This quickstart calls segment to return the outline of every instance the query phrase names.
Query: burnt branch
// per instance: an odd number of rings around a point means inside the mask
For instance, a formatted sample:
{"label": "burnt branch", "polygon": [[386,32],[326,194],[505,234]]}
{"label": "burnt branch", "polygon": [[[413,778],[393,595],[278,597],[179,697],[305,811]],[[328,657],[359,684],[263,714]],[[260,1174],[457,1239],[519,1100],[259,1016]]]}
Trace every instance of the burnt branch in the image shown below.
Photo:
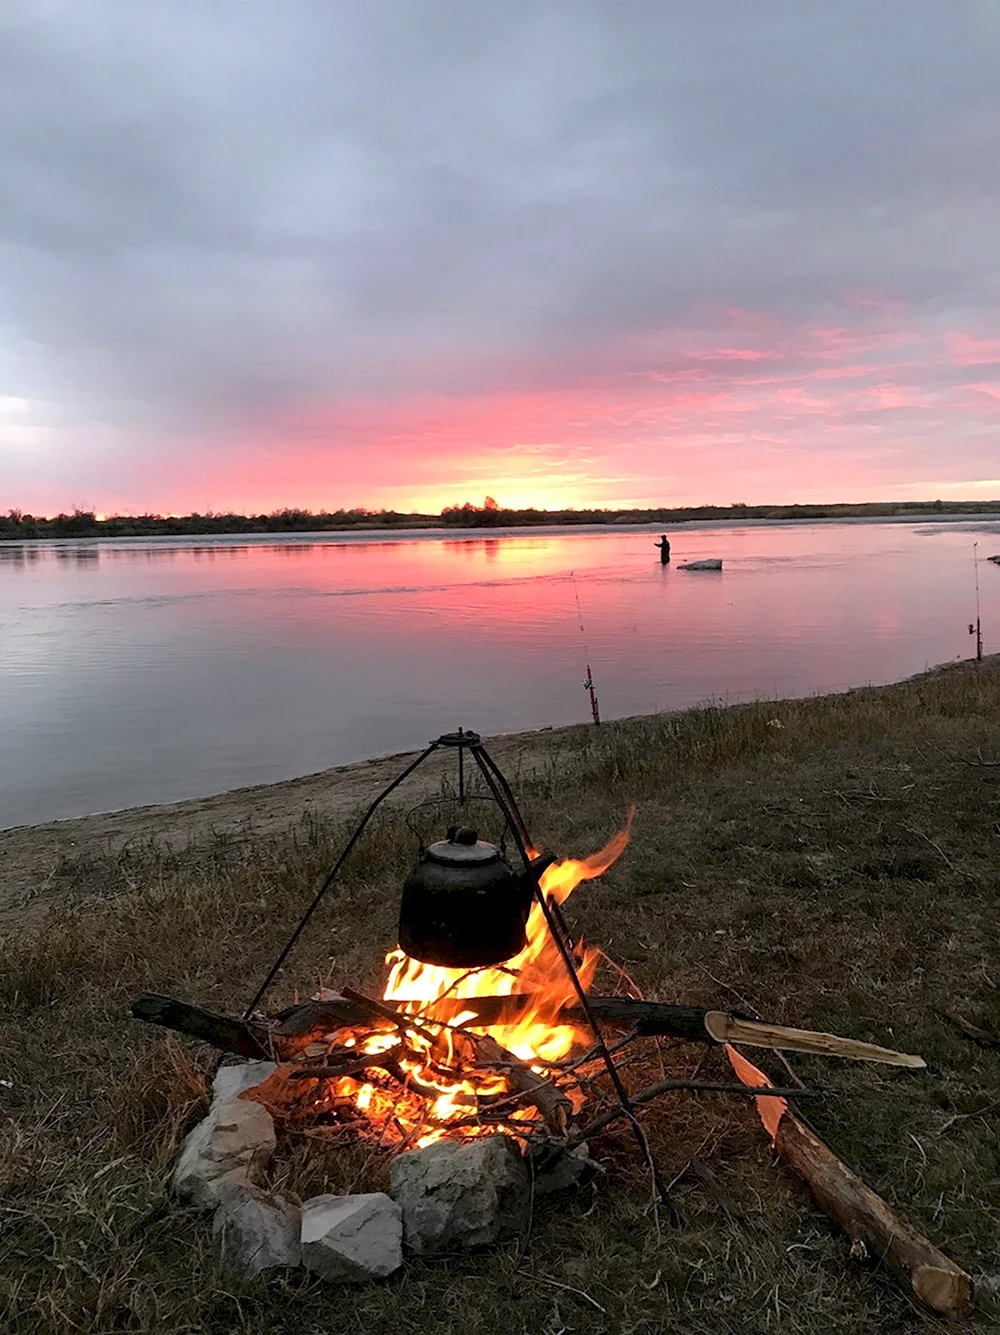
{"label": "burnt branch", "polygon": [[[131,1004],[134,1017],[208,1043],[216,1048],[248,1058],[276,1057],[282,1061],[300,1052],[312,1042],[341,1029],[361,1026],[381,1028],[391,1025],[419,1029],[422,1023],[452,1024],[459,1015],[473,1011],[476,1018],[466,1022],[484,1028],[514,1021],[538,1000],[530,994],[463,999],[447,998],[431,1004],[416,1017],[387,1003],[371,1001],[352,991],[350,996],[301,1003],[276,1014],[272,1019],[241,1019],[212,1012],[194,1004],[155,994],[142,995]],[[705,1026],[706,1009],[621,998],[590,998],[595,1018],[615,1029],[635,1029],[637,1036],[662,1034],[693,1042],[708,1043],[715,1042]],[[579,1007],[564,1007],[551,1018],[551,1023],[586,1026],[586,1018]]]}
{"label": "burnt branch", "polygon": [[572,1112],[572,1103],[556,1086],[533,1071],[531,1067],[488,1036],[475,1037],[475,1046],[480,1059],[496,1068],[501,1068],[511,1088],[522,1096],[522,1100],[534,1106],[542,1116],[551,1133],[556,1136],[565,1137]]}
{"label": "burnt branch", "polygon": [[131,1013],[136,1018],[205,1042],[221,1050],[250,1059],[263,1059],[272,1056],[270,1044],[271,1031],[267,1025],[226,1016],[166,996],[147,994],[136,999],[131,1005]]}

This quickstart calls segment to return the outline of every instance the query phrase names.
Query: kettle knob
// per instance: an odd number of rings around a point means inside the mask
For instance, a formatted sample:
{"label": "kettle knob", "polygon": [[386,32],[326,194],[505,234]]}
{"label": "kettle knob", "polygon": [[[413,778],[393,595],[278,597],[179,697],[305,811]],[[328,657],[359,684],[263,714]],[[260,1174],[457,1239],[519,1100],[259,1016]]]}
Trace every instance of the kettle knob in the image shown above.
{"label": "kettle knob", "polygon": [[446,837],[448,841],[454,843],[469,846],[475,845],[478,841],[478,833],[474,828],[463,826],[455,825],[448,828]]}

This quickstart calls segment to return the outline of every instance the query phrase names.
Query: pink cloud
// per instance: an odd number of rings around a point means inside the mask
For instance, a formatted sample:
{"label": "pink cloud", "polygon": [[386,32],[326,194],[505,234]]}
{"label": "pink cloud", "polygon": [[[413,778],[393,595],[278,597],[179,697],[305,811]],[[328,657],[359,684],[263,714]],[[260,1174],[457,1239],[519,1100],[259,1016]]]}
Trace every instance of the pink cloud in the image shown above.
{"label": "pink cloud", "polygon": [[963,366],[984,364],[1000,364],[1000,338],[981,338],[959,333],[951,336],[949,340],[949,351],[955,364]]}
{"label": "pink cloud", "polygon": [[972,391],[988,398],[1000,401],[1000,383],[978,382],[970,382],[956,387],[960,390]]}
{"label": "pink cloud", "polygon": [[779,361],[779,352],[771,350],[744,348],[719,348],[689,353],[692,361],[708,363]]}

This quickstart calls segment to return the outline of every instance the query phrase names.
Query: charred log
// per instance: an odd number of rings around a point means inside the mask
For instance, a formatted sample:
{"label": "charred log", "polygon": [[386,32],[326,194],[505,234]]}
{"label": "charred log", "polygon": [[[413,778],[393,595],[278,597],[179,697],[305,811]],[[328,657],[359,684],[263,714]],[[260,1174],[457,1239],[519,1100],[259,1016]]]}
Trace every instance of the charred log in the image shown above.
{"label": "charred log", "polygon": [[[475,1014],[465,1024],[486,1028],[513,1021],[538,1002],[532,994],[470,998],[443,998],[421,1009],[418,1015],[409,1017],[400,1009],[405,1004],[371,1000],[348,988],[345,996],[299,1004],[279,1013],[273,1020],[228,1018],[187,1003],[160,996],[142,996],[132,1004],[132,1013],[139,1019],[166,1027],[246,1057],[270,1056],[282,1060],[295,1055],[314,1041],[343,1028],[362,1025],[372,1029],[401,1024],[417,1029],[430,1022],[452,1023],[461,1015]],[[764,1046],[816,1052],[910,1066],[923,1066],[921,1058],[834,1036],[744,1020],[700,1007],[616,997],[592,997],[587,999],[596,1021],[612,1028],[633,1031],[636,1036],[670,1036],[686,1042],[712,1043],[732,1040]],[[549,1023],[589,1027],[581,1007],[567,1006],[546,1017]]]}
{"label": "charred log", "polygon": [[[621,1031],[634,1028],[639,1036],[662,1035],[694,1042],[715,1042],[706,1027],[705,1018],[709,1012],[702,1007],[637,1000],[621,997],[589,997],[588,1001],[597,1020]],[[467,1023],[487,1027],[515,1021],[538,1000],[531,994],[515,994],[511,996],[489,996],[470,998],[445,997],[422,1008],[421,1019],[449,1023],[462,1014],[474,1013],[475,1017]],[[285,1038],[310,1037],[318,1031],[329,1032],[336,1028],[369,1021],[372,1016],[359,1014],[357,1004],[353,999],[336,998],[322,1001],[311,1001],[286,1009],[275,1018],[278,1022],[271,1032]],[[586,1027],[587,1021],[581,1007],[562,1007],[551,1019],[551,1024],[573,1024]]]}
{"label": "charred log", "polygon": [[[256,1019],[248,1020],[227,1016],[172,998],[150,994],[135,999],[130,1010],[136,1018],[200,1040],[222,1050],[250,1058],[275,1057],[280,1060],[293,1056],[319,1037],[351,1026],[389,1023],[384,1016],[390,1005],[383,1003],[377,1012],[370,1006],[346,997],[302,1003],[284,1010],[270,1020]],[[597,1020],[619,1030],[634,1029],[638,1035],[666,1035],[693,1042],[709,1043],[714,1041],[705,1026],[706,1009],[613,997],[588,999]],[[473,1010],[476,1018],[468,1023],[486,1027],[515,1019],[535,1001],[524,994],[510,997],[444,998],[420,1013],[423,1020],[448,1022]],[[586,1026],[586,1018],[579,1007],[564,1007],[550,1018],[552,1023]]]}
{"label": "charred log", "polygon": [[250,1059],[271,1058],[272,1052],[268,1025],[222,1015],[194,1005],[161,995],[147,994],[136,999],[131,1005],[131,1013],[136,1018],[205,1042],[218,1049]]}

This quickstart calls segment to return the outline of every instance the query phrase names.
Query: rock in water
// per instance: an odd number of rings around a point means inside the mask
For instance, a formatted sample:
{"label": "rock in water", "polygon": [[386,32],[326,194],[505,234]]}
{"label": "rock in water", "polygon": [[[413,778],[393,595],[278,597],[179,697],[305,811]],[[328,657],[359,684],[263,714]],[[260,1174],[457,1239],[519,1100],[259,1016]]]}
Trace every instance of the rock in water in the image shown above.
{"label": "rock in water", "polygon": [[383,1192],[346,1196],[322,1195],[304,1202],[301,1214],[301,1254],[305,1267],[328,1282],[355,1283],[390,1275],[402,1265],[402,1213],[398,1204]]}
{"label": "rock in water", "polygon": [[226,1187],[239,1180],[249,1182],[257,1179],[265,1169],[275,1149],[276,1141],[272,1117],[261,1105],[239,1099],[215,1101],[208,1114],[186,1137],[171,1181],[172,1192],[180,1199],[204,1208],[210,1208],[219,1204]]}
{"label": "rock in water", "polygon": [[237,1098],[246,1091],[264,1082],[277,1070],[277,1064],[269,1061],[253,1061],[220,1067],[215,1076],[212,1087],[213,1100],[224,1100]]}
{"label": "rock in water", "polygon": [[698,571],[721,571],[723,567],[723,563],[721,559],[704,559],[680,564],[677,568],[681,570]]}
{"label": "rock in water", "polygon": [[442,1141],[421,1150],[398,1155],[390,1167],[391,1193],[402,1208],[404,1233],[408,1248],[419,1255],[481,1247],[524,1232],[528,1222],[530,1203],[530,1183],[527,1169],[516,1144],[506,1135],[481,1137],[465,1143]]}
{"label": "rock in water", "polygon": [[228,1180],[222,1191],[222,1198],[213,1222],[213,1233],[219,1244],[222,1266],[226,1273],[241,1282],[250,1282],[267,1269],[278,1267],[297,1267],[301,1262],[300,1232],[301,1223],[299,1207],[281,1197],[267,1193],[243,1180]]}

